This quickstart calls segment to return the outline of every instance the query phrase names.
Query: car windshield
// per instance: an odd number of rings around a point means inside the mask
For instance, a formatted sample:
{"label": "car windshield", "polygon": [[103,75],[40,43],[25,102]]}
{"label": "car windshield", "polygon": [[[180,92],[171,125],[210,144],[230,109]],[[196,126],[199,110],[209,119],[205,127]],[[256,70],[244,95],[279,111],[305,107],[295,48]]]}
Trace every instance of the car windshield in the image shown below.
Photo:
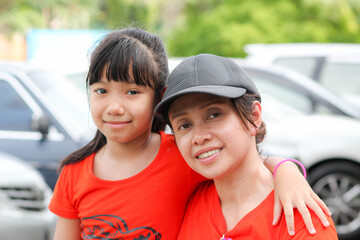
{"label": "car windshield", "polygon": [[359,63],[345,63],[329,62],[325,64],[323,72],[320,77],[320,82],[326,87],[339,94],[349,93],[356,94],[360,94],[360,83],[359,79],[360,73],[360,60]]}
{"label": "car windshield", "polygon": [[78,137],[83,136],[89,137],[93,131],[93,123],[90,117],[89,107],[85,90],[82,92],[71,83],[67,79],[48,71],[34,71],[28,73],[29,76],[37,86],[46,96],[50,103],[53,110],[61,122],[63,122],[68,129],[72,134],[77,133]]}

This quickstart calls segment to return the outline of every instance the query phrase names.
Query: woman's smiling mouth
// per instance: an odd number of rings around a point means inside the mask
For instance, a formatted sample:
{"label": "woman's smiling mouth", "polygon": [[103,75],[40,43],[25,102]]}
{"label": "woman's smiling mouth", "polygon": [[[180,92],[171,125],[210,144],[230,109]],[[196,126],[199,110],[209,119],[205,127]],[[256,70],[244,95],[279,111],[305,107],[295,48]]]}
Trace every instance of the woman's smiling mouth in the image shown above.
{"label": "woman's smiling mouth", "polygon": [[220,152],[221,152],[222,148],[217,148],[219,149],[213,149],[209,151],[204,152],[196,156],[196,157],[201,163],[206,164],[207,164],[213,161]]}

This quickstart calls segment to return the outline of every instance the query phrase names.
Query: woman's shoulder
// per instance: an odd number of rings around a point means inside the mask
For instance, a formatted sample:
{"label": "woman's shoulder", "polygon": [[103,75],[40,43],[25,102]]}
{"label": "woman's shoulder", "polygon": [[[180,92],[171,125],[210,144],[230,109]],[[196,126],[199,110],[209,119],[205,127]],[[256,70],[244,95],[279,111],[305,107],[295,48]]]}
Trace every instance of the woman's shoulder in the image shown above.
{"label": "woman's shoulder", "polygon": [[193,205],[204,204],[206,205],[209,204],[209,200],[213,201],[212,200],[211,196],[217,195],[216,189],[214,184],[213,181],[214,180],[207,180],[201,182],[198,187],[193,193],[191,197],[191,201]]}

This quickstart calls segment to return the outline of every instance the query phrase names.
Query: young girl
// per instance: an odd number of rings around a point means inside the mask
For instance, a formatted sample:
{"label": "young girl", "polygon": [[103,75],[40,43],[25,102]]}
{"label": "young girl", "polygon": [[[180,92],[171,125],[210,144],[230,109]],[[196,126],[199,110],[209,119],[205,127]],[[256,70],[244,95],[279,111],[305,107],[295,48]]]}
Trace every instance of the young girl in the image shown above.
{"label": "young girl", "polygon": [[[229,59],[209,54],[201,54],[186,59],[175,68],[169,77],[168,86],[163,99],[157,108],[168,120],[174,132],[177,145],[184,158],[190,167],[205,177],[215,181],[202,183],[190,200],[178,239],[263,239],[314,239],[307,231],[299,213],[295,213],[296,236],[290,237],[286,231],[286,225],[284,216],[278,226],[273,227],[271,223],[274,201],[274,183],[272,174],[264,165],[256,145],[263,140],[265,133],[265,126],[261,118],[260,95],[253,82],[239,66]],[[327,217],[332,226],[328,228],[322,227],[319,219],[313,219],[317,231],[316,239],[338,239],[332,219]]]}
{"label": "young girl", "polygon": [[[155,105],[161,100],[168,74],[167,56],[162,42],[160,38],[140,29],[130,28],[111,32],[101,41],[92,54],[87,79],[87,85],[89,89],[91,114],[98,129],[95,137],[88,145],[68,156],[60,165],[61,172],[49,208],[53,212],[59,216],[55,233],[55,239],[158,239],[176,239],[178,235],[189,197],[199,183],[205,179],[189,168],[176,147],[173,136],[160,131],[166,126],[162,120],[154,115]],[[300,172],[292,166],[288,166],[289,172],[295,176],[294,181],[302,195],[302,204],[313,204],[320,218],[324,218],[323,213],[313,199],[325,208],[304,182]],[[282,202],[292,207],[285,211],[290,215],[289,226],[293,227],[291,220],[293,198],[297,196],[295,192],[280,183]],[[306,223],[311,228],[311,219],[305,216]],[[275,161],[269,159],[270,169]],[[291,196],[287,198],[289,191]]]}

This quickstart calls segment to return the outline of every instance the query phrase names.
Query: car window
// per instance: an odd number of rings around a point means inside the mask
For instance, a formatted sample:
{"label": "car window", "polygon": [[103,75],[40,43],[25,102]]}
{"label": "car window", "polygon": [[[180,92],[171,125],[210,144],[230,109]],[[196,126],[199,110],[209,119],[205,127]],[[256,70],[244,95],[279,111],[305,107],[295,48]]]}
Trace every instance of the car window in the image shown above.
{"label": "car window", "polygon": [[286,104],[305,114],[312,114],[316,113],[321,114],[338,114],[322,102],[316,99],[305,89],[293,84],[277,75],[251,69],[246,69],[246,70],[255,82],[261,94],[266,94],[272,96],[277,99]]}
{"label": "car window", "polygon": [[330,62],[324,64],[324,68],[320,77],[320,83],[330,90],[339,94],[349,93],[356,94],[360,94],[360,64],[353,64]]}
{"label": "car window", "polygon": [[31,119],[33,112],[23,99],[13,87],[9,82],[2,79],[0,79],[0,87],[1,91],[0,98],[0,130],[17,131],[31,131]]}
{"label": "car window", "polygon": [[303,58],[280,58],[276,60],[275,59],[275,64],[281,65],[287,67],[296,71],[308,77],[313,78],[315,70],[317,64],[317,60],[318,59],[309,57]]}
{"label": "car window", "polygon": [[254,82],[255,80],[256,85],[261,93],[261,94],[265,94],[270,95],[281,101],[285,101],[285,103],[296,109],[300,110],[302,112],[307,114],[311,112],[311,100],[303,95],[299,93],[281,85],[261,77],[253,77]]}
{"label": "car window", "polygon": [[61,121],[72,133],[81,136],[92,136],[94,131],[93,123],[91,117],[87,100],[86,91],[82,91],[77,88],[67,79],[61,76],[48,71],[33,71],[28,73],[28,75],[45,96],[48,101],[49,105],[54,111],[54,113],[62,113],[57,115],[57,119]]}

